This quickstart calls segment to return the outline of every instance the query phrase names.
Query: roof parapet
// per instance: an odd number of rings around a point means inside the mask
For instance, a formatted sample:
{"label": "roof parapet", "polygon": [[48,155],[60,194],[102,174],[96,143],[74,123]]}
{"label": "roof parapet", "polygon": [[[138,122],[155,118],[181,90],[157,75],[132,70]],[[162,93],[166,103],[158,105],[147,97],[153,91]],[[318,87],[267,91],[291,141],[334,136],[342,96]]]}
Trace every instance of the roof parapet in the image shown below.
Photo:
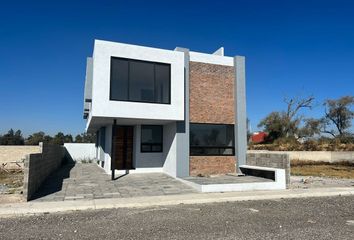
{"label": "roof parapet", "polygon": [[211,54],[215,55],[224,56],[224,47],[221,47],[218,49],[213,53]]}

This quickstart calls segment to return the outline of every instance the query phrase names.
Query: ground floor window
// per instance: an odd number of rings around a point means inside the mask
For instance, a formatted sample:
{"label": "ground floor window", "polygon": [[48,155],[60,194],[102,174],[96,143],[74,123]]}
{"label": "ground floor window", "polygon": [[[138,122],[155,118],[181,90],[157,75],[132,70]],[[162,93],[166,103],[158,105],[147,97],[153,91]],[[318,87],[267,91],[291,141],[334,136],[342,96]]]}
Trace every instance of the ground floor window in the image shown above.
{"label": "ground floor window", "polygon": [[215,156],[231,156],[235,155],[234,136],[234,125],[228,124],[212,124],[190,123],[190,156],[206,156],[210,155]]}
{"label": "ground floor window", "polygon": [[163,126],[159,125],[142,125],[141,128],[141,152],[162,152],[163,150]]}

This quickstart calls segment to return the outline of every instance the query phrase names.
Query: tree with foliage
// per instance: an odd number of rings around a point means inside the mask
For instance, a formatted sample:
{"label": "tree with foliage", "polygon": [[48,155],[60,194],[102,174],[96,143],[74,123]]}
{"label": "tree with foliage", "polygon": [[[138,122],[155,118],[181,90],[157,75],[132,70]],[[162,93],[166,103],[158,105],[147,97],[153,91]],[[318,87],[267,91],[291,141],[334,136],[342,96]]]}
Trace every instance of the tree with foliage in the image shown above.
{"label": "tree with foliage", "polygon": [[65,143],[71,143],[73,142],[73,138],[71,134],[64,135],[64,133],[60,132],[58,132],[53,138],[51,142],[53,144],[63,145]]}
{"label": "tree with foliage", "polygon": [[325,110],[325,116],[321,120],[321,132],[329,134],[335,137],[342,137],[351,133],[347,130],[352,126],[352,122],[354,118],[354,112],[353,108],[354,104],[354,96],[345,96],[338,99],[328,99],[324,102]]}
{"label": "tree with foliage", "polygon": [[96,139],[96,134],[88,133],[81,133],[83,134],[79,134],[75,136],[75,142],[78,143],[95,143]]}
{"label": "tree with foliage", "polygon": [[0,145],[24,145],[24,139],[20,130],[17,130],[15,133],[13,129],[10,129],[7,134],[4,135],[0,137]]}
{"label": "tree with foliage", "polygon": [[75,137],[75,143],[83,143],[83,138],[81,134],[77,134]]}
{"label": "tree with foliage", "polygon": [[298,98],[284,99],[284,101],[287,105],[286,111],[274,112],[271,113],[262,120],[257,126],[264,129],[264,131],[268,132],[269,136],[269,140],[273,140],[284,137],[294,137],[299,136],[302,129],[300,128],[301,124],[304,120],[302,115],[298,114],[301,110],[306,108],[311,109],[315,97],[310,96],[306,98]]}
{"label": "tree with foliage", "polygon": [[30,135],[29,136],[25,141],[25,144],[28,145],[38,145],[39,143],[44,141],[45,133],[41,131],[40,132],[34,133]]}
{"label": "tree with foliage", "polygon": [[312,118],[307,118],[309,119],[304,119],[304,125],[299,131],[299,137],[312,137],[316,135],[320,135],[321,134],[320,127],[322,124],[322,120],[320,120]]}
{"label": "tree with foliage", "polygon": [[42,131],[38,132],[37,132],[30,135],[29,136],[25,141],[25,144],[28,145],[37,145],[41,142],[47,143],[51,143],[52,141],[52,137],[48,135],[47,135]]}

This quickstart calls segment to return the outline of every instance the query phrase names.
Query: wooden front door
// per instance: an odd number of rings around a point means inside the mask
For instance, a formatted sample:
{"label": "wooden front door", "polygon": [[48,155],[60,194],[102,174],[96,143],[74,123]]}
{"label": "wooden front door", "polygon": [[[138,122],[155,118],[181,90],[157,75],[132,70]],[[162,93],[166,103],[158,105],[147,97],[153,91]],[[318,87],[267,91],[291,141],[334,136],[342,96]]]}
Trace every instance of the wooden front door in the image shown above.
{"label": "wooden front door", "polygon": [[113,126],[113,160],[113,164],[112,169],[125,170],[133,169],[133,134],[134,130],[132,126]]}

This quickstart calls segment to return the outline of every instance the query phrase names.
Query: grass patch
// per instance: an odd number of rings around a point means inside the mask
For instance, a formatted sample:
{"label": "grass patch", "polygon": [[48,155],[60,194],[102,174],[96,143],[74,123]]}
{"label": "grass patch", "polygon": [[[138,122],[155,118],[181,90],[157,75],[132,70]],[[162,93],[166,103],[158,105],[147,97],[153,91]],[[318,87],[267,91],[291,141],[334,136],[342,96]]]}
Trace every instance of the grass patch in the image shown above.
{"label": "grass patch", "polygon": [[350,179],[354,179],[354,164],[349,162],[345,162],[331,163],[325,162],[305,161],[291,161],[291,175],[299,176],[313,176],[328,177],[343,178]]}

